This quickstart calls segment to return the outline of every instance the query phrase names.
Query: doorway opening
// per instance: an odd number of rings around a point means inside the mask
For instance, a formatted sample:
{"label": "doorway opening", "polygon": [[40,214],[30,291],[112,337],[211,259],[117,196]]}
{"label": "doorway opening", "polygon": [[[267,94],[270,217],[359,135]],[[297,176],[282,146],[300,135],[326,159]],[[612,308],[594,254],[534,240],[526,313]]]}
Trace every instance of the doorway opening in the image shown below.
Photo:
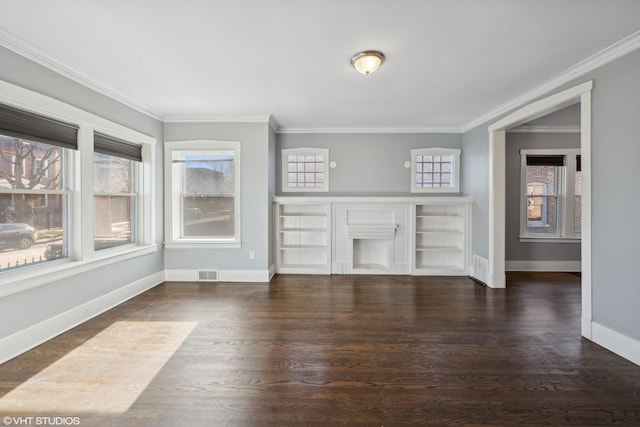
{"label": "doorway opening", "polygon": [[505,188],[506,184],[506,134],[507,130],[576,103],[580,102],[580,149],[582,178],[581,223],[581,283],[582,307],[581,332],[584,337],[591,338],[591,325],[592,311],[591,288],[591,191],[590,183],[591,169],[591,94],[593,82],[589,81],[532,103],[520,109],[489,126],[489,257],[487,281],[488,286],[496,288],[506,288],[505,244],[506,204]]}

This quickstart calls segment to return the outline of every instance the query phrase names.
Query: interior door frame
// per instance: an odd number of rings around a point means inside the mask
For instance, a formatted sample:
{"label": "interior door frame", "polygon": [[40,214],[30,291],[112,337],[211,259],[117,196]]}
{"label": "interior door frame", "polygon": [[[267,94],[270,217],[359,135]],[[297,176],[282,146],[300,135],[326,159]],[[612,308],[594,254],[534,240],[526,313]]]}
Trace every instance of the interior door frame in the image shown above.
{"label": "interior door frame", "polygon": [[505,259],[505,212],[506,202],[505,198],[506,166],[506,130],[572,104],[580,102],[581,167],[583,179],[581,245],[581,277],[582,309],[581,330],[584,337],[591,338],[592,304],[592,290],[591,251],[592,237],[591,204],[591,97],[594,81],[588,81],[529,104],[490,125],[488,129],[489,135],[489,260],[487,285],[493,288],[506,288]]}

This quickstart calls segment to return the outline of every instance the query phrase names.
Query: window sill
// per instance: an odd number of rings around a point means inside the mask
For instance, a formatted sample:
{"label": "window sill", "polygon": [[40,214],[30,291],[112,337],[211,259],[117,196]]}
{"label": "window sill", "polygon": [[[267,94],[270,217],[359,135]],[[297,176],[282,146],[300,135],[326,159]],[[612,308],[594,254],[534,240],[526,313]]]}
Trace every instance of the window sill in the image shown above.
{"label": "window sill", "polygon": [[0,287],[0,297],[6,296],[44,285],[50,283],[62,280],[91,270],[119,262],[157,252],[159,246],[154,244],[146,246],[129,246],[125,248],[118,248],[121,250],[108,250],[96,252],[94,258],[80,261],[73,260],[73,261],[66,260],[50,261],[40,266],[29,267],[0,273],[4,283]]}
{"label": "window sill", "polygon": [[234,249],[241,248],[241,242],[237,241],[222,241],[218,242],[212,241],[174,241],[170,242],[164,242],[165,249]]}
{"label": "window sill", "polygon": [[522,243],[562,243],[577,244],[581,243],[581,239],[573,237],[572,238],[562,237],[540,237],[524,236],[520,236],[518,240]]}

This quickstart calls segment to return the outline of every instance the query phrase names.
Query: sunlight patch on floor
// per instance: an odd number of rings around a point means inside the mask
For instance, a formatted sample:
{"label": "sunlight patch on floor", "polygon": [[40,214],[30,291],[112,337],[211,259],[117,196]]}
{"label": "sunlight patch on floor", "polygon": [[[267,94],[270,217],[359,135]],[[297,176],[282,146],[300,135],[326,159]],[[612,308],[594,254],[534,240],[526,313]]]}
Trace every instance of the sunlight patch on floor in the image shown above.
{"label": "sunlight patch on floor", "polygon": [[0,413],[54,413],[75,414],[87,413],[100,414],[121,414],[127,411],[193,330],[198,322],[132,321],[120,321],[114,323],[106,329],[73,350],[7,394],[0,398]]}

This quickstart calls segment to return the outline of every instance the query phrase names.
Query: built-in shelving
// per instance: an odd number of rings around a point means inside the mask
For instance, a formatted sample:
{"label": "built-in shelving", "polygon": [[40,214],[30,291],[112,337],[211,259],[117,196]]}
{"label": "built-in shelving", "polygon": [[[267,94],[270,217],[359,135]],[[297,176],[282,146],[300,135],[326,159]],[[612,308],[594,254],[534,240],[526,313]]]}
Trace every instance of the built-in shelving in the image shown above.
{"label": "built-in shelving", "polygon": [[425,275],[467,275],[470,256],[470,229],[471,197],[320,197],[288,196],[276,198],[274,204],[276,223],[276,272],[300,274],[402,274]]}
{"label": "built-in shelving", "polygon": [[282,273],[307,273],[326,274],[330,272],[330,245],[329,206],[325,204],[293,203],[275,205],[276,215],[278,219],[277,236],[277,272]]}
{"label": "built-in shelving", "polygon": [[450,203],[444,202],[429,204],[422,203],[415,205],[414,248],[414,261],[413,270],[414,274],[436,275],[441,274],[466,274],[468,262],[468,203],[460,203],[454,199]]}

